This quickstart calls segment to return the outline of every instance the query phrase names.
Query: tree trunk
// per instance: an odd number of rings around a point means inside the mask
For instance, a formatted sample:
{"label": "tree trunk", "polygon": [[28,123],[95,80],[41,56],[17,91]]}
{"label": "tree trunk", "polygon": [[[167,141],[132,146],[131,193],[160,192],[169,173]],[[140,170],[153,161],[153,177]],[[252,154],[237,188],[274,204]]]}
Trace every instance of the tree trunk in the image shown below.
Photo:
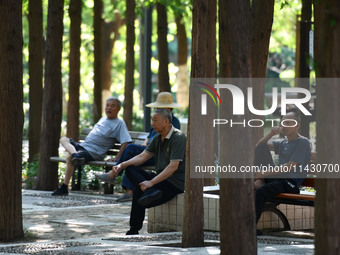
{"label": "tree trunk", "polygon": [[189,85],[188,76],[189,78],[188,71],[187,59],[188,53],[188,43],[185,25],[183,22],[183,16],[178,14],[175,18],[177,30],[178,50],[177,57],[178,55],[178,61],[177,66],[178,64],[177,81],[177,92],[176,96],[177,98],[177,102],[181,104],[184,109],[188,108],[189,102]]}
{"label": "tree trunk", "polygon": [[[269,44],[273,21],[274,9],[274,0],[252,0],[252,38],[251,45],[252,49],[251,53],[252,65],[252,78],[258,78],[256,84],[257,85],[253,84],[253,97],[254,107],[257,109],[264,109],[265,82],[267,67],[267,63],[269,48]],[[263,135],[264,128],[262,127],[254,129],[254,137],[252,149],[256,143]],[[256,114],[255,118],[264,120],[264,116],[257,116]]]}
{"label": "tree trunk", "polygon": [[67,112],[67,137],[72,138],[76,141],[78,141],[79,133],[79,100],[80,78],[80,57],[81,35],[81,24],[82,2],[81,0],[71,0],[69,8],[69,14],[71,22],[70,27],[70,42],[69,71],[69,96]]}
{"label": "tree trunk", "polygon": [[124,102],[124,107],[123,118],[129,130],[132,130],[133,97],[134,85],[134,78],[135,62],[134,55],[135,33],[135,28],[134,24],[135,20],[135,0],[126,0],[126,24],[127,28],[126,37],[126,56],[125,75],[125,79]]}
{"label": "tree trunk", "polygon": [[19,0],[5,0],[0,2],[0,19],[1,23],[0,30],[0,78],[0,89],[0,150],[0,242],[6,242],[23,237],[22,212],[21,178],[22,160],[22,147],[23,117],[23,93],[22,74],[23,70],[22,61],[22,2]]}
{"label": "tree trunk", "polygon": [[[103,21],[102,28],[102,86],[102,99],[104,99],[102,102],[102,112],[104,112],[105,107],[106,103],[106,99],[111,95],[111,79],[112,61],[112,57],[114,49],[114,45],[117,40],[119,36],[119,30],[122,25],[125,24],[125,20],[122,20],[119,12],[115,10],[115,22],[109,22]],[[111,37],[113,33],[113,38]]]}
{"label": "tree trunk", "polygon": [[[216,116],[214,113],[204,116],[204,121],[202,121],[202,116],[196,112],[200,107],[200,92],[202,91],[197,88],[192,88],[197,84],[191,81],[189,115],[188,138],[187,150],[185,198],[184,210],[182,247],[195,247],[204,246],[204,237],[203,226],[204,222],[203,195],[204,175],[199,178],[193,178],[192,174],[196,165],[205,165],[209,166],[214,165],[214,132],[211,128],[212,119]],[[193,4],[193,23],[192,40],[193,38],[191,78],[200,78],[204,77],[211,78],[216,78],[216,0],[211,0],[207,1],[203,0],[195,0]],[[208,103],[209,109],[216,109],[211,99]]]}
{"label": "tree trunk", "polygon": [[[257,254],[257,247],[255,229],[255,217],[253,179],[248,176],[236,178],[221,174],[220,177],[220,228],[221,254]],[[224,34],[227,42],[220,42],[228,47],[224,51],[220,52],[220,62],[225,63],[233,63],[225,65],[229,69],[223,68],[221,71],[224,76],[228,71],[231,78],[244,78],[241,83],[237,84],[238,80],[235,80],[235,84],[246,94],[247,88],[251,86],[250,78],[252,74],[251,69],[251,21],[250,4],[249,0],[229,0],[219,2],[219,10],[224,13],[220,22],[220,33]],[[220,137],[221,147],[220,160],[221,166],[228,166],[229,164],[239,170],[241,166],[251,165],[253,145],[252,138],[252,132],[249,128],[237,125],[232,127],[228,126],[222,128]],[[236,122],[240,122],[244,119],[250,119],[251,115],[248,111],[243,115],[232,115],[232,101],[230,95],[224,90],[220,92],[223,104],[220,114],[221,118],[232,119]],[[226,56],[226,50],[229,54]],[[224,77],[220,73],[220,77]]]}
{"label": "tree trunk", "polygon": [[42,129],[41,131],[40,146],[41,150],[39,160],[39,166],[38,179],[36,189],[47,190],[54,190],[58,185],[58,164],[50,162],[50,157],[58,154],[59,143],[61,127],[62,111],[62,93],[61,70],[62,41],[63,31],[63,16],[64,0],[49,0],[48,7],[47,33],[46,44],[45,80],[43,95]]}
{"label": "tree trunk", "polygon": [[[311,29],[312,7],[312,0],[302,0],[302,6],[300,28],[300,42],[299,49],[300,53],[299,55],[300,59],[298,62],[300,66],[299,71],[300,73],[296,76],[303,79],[298,79],[298,86],[306,89],[310,91],[310,82],[309,78],[310,76],[309,59],[310,61],[309,50],[310,45],[309,38],[309,33]],[[309,125],[309,121],[310,117],[303,114],[301,114],[301,122],[300,133],[304,136],[309,138],[309,134],[310,130]],[[306,109],[310,108],[309,107],[309,102],[303,104]]]}
{"label": "tree trunk", "polygon": [[167,34],[168,30],[167,25],[167,14],[165,5],[161,4],[162,3],[157,2],[156,6],[157,12],[157,30],[158,42],[157,40],[158,46],[158,59],[159,63],[158,76],[158,84],[159,92],[163,92],[165,91],[170,92],[171,90],[169,80],[169,73],[168,68],[169,60],[168,51]]}
{"label": "tree trunk", "polygon": [[102,74],[102,27],[103,19],[102,21],[103,4],[102,0],[95,0],[94,3],[94,96],[93,113],[93,117],[94,123],[98,122],[102,115],[102,83],[103,79]]}
{"label": "tree trunk", "polygon": [[28,161],[31,162],[38,159],[40,144],[41,120],[42,112],[43,76],[43,25],[42,2],[41,0],[29,0],[29,12],[28,16],[29,22],[29,95],[30,108],[29,113],[29,157]]}
{"label": "tree trunk", "polygon": [[[317,135],[318,139],[317,144],[317,163],[330,165],[339,164],[340,143],[336,142],[340,139],[339,131],[340,127],[340,115],[336,113],[340,108],[340,103],[339,99],[340,91],[339,79],[340,67],[340,53],[339,49],[340,33],[339,12],[340,14],[340,2],[335,0],[326,0],[322,2],[321,14],[322,18],[322,27],[317,28],[320,33],[320,50],[318,56],[321,58],[317,59],[319,70],[318,69],[319,78],[333,78],[324,80],[317,80]],[[338,254],[340,250],[340,224],[338,215],[340,208],[340,198],[338,195],[340,191],[340,181],[337,177],[326,179],[318,178],[316,189],[317,191],[315,213],[315,254]]]}

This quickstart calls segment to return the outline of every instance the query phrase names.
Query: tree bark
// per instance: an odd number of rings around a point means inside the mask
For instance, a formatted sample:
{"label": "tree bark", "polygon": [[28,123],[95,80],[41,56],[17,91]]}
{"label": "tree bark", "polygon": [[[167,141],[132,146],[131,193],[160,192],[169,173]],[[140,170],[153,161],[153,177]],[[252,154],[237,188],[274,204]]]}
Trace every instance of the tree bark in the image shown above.
{"label": "tree bark", "polygon": [[29,23],[29,95],[30,110],[29,111],[29,157],[28,161],[31,162],[38,159],[38,155],[40,150],[40,142],[41,122],[42,112],[43,76],[43,50],[44,46],[43,37],[43,25],[42,2],[41,0],[29,0],[29,13],[28,15]]}
{"label": "tree bark", "polygon": [[6,242],[23,237],[22,212],[21,178],[22,160],[22,147],[23,117],[23,92],[22,75],[23,71],[22,60],[22,2],[19,0],[5,0],[0,2],[0,19],[1,23],[0,30],[0,78],[0,110],[0,202],[0,242]]}
{"label": "tree bark", "polygon": [[[255,212],[254,202],[253,179],[249,177],[230,178],[229,176],[220,175],[220,228],[221,254],[257,254],[257,248],[255,226]],[[224,33],[226,42],[220,42],[228,47],[220,53],[220,62],[224,63],[225,67],[221,70],[220,77],[227,74],[232,78],[247,78],[238,84],[233,84],[238,86],[245,96],[248,87],[251,87],[251,78],[252,73],[251,66],[251,21],[250,4],[249,0],[230,0],[219,2],[219,10],[224,13],[220,22],[220,33]],[[223,167],[228,165],[235,166],[237,170],[242,166],[251,164],[253,145],[252,131],[249,128],[239,125],[231,127],[222,127],[220,135],[221,148],[220,159],[220,163]],[[226,89],[220,92],[223,105],[220,113],[221,118],[232,119],[236,122],[240,122],[244,119],[250,119],[251,115],[247,110],[244,115],[232,115],[232,102],[231,95],[226,93]]]}
{"label": "tree bark", "polygon": [[[320,33],[320,45],[317,62],[319,69],[317,73],[319,78],[331,78],[324,80],[317,80],[317,135],[318,139],[317,144],[317,163],[324,164],[339,164],[340,145],[337,141],[339,141],[340,115],[336,113],[340,106],[339,96],[340,94],[339,77],[340,69],[340,53],[339,49],[340,31],[339,15],[340,11],[340,2],[335,0],[326,0],[322,2],[321,14],[322,18],[321,27],[316,28]],[[315,217],[315,255],[328,254],[338,254],[340,249],[340,223],[338,219],[338,213],[340,209],[340,198],[338,195],[340,191],[340,180],[336,177],[326,179],[318,178],[316,185],[317,194],[316,198]],[[317,21],[316,25],[321,24]]]}
{"label": "tree bark", "polygon": [[42,131],[41,130],[39,166],[38,179],[36,189],[47,190],[53,190],[57,188],[58,184],[58,164],[56,163],[50,162],[50,157],[58,154],[59,143],[61,127],[62,111],[62,93],[61,70],[62,41],[63,31],[63,16],[64,0],[49,0],[48,7],[47,33],[46,42],[45,81],[43,93]]}
{"label": "tree bark", "polygon": [[[201,115],[195,113],[200,107],[200,90],[194,87],[196,84],[192,81],[190,92],[188,138],[187,151],[185,196],[182,247],[198,247],[204,245],[204,237],[203,226],[204,222],[203,195],[204,175],[200,178],[193,178],[191,175],[196,165],[205,165],[209,166],[214,165],[214,132],[211,128],[212,119],[216,116],[214,113],[204,116],[204,122]],[[207,1],[203,0],[194,0],[193,6],[192,57],[191,78],[200,78],[204,77],[211,78],[216,78],[216,0],[211,0]],[[209,109],[216,109],[211,99],[208,103]]]}
{"label": "tree bark", "polygon": [[126,0],[126,24],[127,28],[126,37],[126,56],[125,75],[125,79],[124,102],[124,107],[123,118],[129,130],[132,130],[133,105],[134,78],[135,62],[134,54],[135,34],[135,28],[134,24],[135,20],[135,0]]}
{"label": "tree bark", "polygon": [[81,35],[81,24],[82,4],[82,0],[71,0],[69,8],[69,14],[71,22],[70,27],[70,42],[69,71],[69,96],[67,112],[67,137],[72,138],[76,141],[78,141],[79,133],[79,100],[80,78],[80,57]]}
{"label": "tree bark", "polygon": [[94,96],[93,113],[93,117],[94,123],[98,122],[102,115],[102,89],[103,85],[102,84],[103,80],[102,73],[102,27],[103,19],[102,21],[103,4],[102,0],[94,0]]}
{"label": "tree bark", "polygon": [[[264,109],[265,81],[267,68],[267,64],[269,48],[270,37],[272,29],[274,10],[274,0],[252,0],[252,29],[251,54],[252,66],[251,64],[253,78],[259,78],[256,83],[253,84],[253,97],[254,107],[257,109]],[[263,132],[264,131],[263,127],[254,129],[254,136],[253,144],[252,148],[255,147],[256,142],[264,135]],[[264,116],[255,116],[256,119],[264,119]]]}
{"label": "tree bark", "polygon": [[[309,53],[309,48],[310,44],[309,39],[309,33],[311,29],[312,7],[312,0],[302,0],[302,6],[300,26],[300,43],[299,48],[300,51],[298,64],[300,65],[299,69],[299,73],[297,77],[305,79],[298,79],[298,86],[306,89],[310,91],[310,79],[309,81],[310,73],[309,62],[310,58]],[[309,138],[310,129],[309,126],[309,121],[310,117],[303,114],[301,114],[301,122],[300,133],[304,136]],[[305,103],[304,106],[307,110],[309,107],[309,103]]]}
{"label": "tree bark", "polygon": [[159,92],[163,92],[165,91],[170,92],[171,90],[169,80],[169,73],[168,68],[169,60],[168,51],[167,34],[168,30],[167,25],[167,14],[165,5],[161,4],[162,3],[157,2],[156,6],[157,12],[157,30],[158,42],[157,40],[158,46],[158,59],[159,63],[158,76],[158,84]]}
{"label": "tree bark", "polygon": [[[115,21],[109,22],[103,21],[102,28],[102,87],[102,99],[104,99],[102,103],[102,112],[104,112],[105,107],[106,103],[106,99],[111,95],[111,79],[112,61],[112,57],[115,43],[119,37],[119,30],[122,25],[125,24],[125,20],[122,19],[120,13],[115,9]],[[113,33],[113,38],[111,37]]]}
{"label": "tree bark", "polygon": [[178,59],[177,67],[178,65],[177,80],[177,91],[176,98],[177,96],[177,101],[185,110],[189,104],[189,80],[187,60],[188,52],[188,43],[185,25],[183,22],[183,16],[179,14],[175,18],[176,25],[177,29],[178,51],[177,55]]}

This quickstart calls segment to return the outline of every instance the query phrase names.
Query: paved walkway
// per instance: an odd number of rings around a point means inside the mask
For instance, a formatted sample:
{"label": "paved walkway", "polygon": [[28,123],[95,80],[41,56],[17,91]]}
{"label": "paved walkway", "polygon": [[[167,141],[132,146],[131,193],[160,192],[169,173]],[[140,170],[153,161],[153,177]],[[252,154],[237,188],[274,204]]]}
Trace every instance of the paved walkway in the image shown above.
{"label": "paved walkway", "polygon": [[[139,236],[125,236],[128,227],[130,204],[129,202],[119,204],[115,202],[116,195],[106,196],[102,195],[78,193],[72,192],[68,197],[60,198],[51,197],[49,192],[23,190],[23,214],[25,231],[29,233],[28,238],[25,242],[19,243],[0,244],[0,254],[121,254],[220,254],[218,233],[206,233],[205,238],[209,246],[201,248],[180,248],[181,232],[147,234],[147,220]],[[258,240],[258,254],[272,255],[287,254],[314,254],[314,249],[313,239],[309,239],[268,236],[260,236]]]}

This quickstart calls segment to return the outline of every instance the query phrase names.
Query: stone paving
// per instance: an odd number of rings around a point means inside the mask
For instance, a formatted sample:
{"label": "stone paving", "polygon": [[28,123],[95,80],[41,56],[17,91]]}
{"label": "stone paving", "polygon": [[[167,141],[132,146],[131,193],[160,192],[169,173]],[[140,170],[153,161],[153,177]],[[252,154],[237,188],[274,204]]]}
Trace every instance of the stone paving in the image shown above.
{"label": "stone paving", "polygon": [[[205,239],[206,247],[198,248],[180,248],[181,232],[147,234],[147,226],[147,219],[144,223],[143,229],[138,236],[125,236],[129,223],[130,202],[120,203],[115,202],[117,195],[86,194],[78,192],[71,192],[69,196],[61,198],[52,197],[50,192],[23,190],[23,215],[24,229],[32,236],[19,243],[0,243],[0,254],[121,254],[220,254],[218,233],[205,233]],[[258,254],[272,255],[287,254],[314,254],[314,248],[313,239],[276,236],[258,236]]]}

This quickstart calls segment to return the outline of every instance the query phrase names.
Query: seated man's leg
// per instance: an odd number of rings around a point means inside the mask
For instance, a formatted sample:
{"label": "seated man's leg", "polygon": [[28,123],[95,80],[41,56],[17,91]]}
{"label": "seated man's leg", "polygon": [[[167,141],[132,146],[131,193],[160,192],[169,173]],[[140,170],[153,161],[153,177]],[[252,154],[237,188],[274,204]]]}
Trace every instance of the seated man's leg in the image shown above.
{"label": "seated man's leg", "polygon": [[145,207],[141,206],[138,202],[138,201],[144,193],[140,188],[138,184],[146,180],[151,180],[155,175],[155,174],[147,172],[140,168],[135,166],[129,166],[126,170],[126,174],[128,178],[135,187],[136,187],[133,192],[132,205],[130,215],[130,229],[127,233],[127,235],[136,234],[138,234],[138,232],[142,227],[145,215]]}
{"label": "seated man's leg", "polygon": [[264,208],[265,202],[272,198],[274,198],[277,194],[282,193],[299,193],[299,188],[296,186],[293,187],[291,183],[285,179],[265,179],[266,183],[266,184],[257,189],[255,195],[256,218],[256,224],[260,218]]}
{"label": "seated man's leg", "polygon": [[160,190],[162,191],[162,197],[159,199],[145,206],[147,208],[149,208],[157,206],[165,203],[169,201],[175,197],[177,195],[183,192],[170,183],[170,182],[166,180],[157,184],[152,188]]}
{"label": "seated man's leg", "polygon": [[116,164],[120,164],[122,162],[126,161],[143,152],[146,147],[141,145],[133,144],[135,143],[131,143],[127,145],[127,146],[123,152],[121,156],[118,160]]}

